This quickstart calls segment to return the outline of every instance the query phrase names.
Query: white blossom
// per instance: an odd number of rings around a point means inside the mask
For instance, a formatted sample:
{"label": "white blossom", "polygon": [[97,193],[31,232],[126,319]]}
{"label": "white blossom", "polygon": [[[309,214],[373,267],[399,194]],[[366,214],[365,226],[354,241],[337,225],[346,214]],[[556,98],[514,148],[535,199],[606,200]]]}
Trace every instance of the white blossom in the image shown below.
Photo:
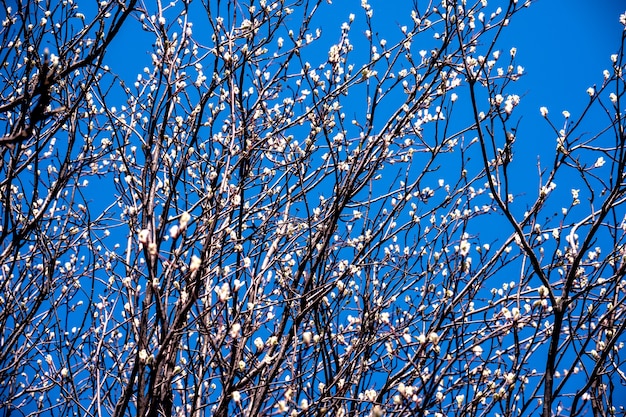
{"label": "white blossom", "polygon": [[149,243],[150,231],[147,229],[143,229],[139,232],[138,237],[139,242],[145,245]]}
{"label": "white blossom", "polygon": [[264,347],[264,343],[262,338],[261,337],[257,337],[254,341],[254,344],[257,349],[258,350],[262,350]]}
{"label": "white blossom", "polygon": [[466,239],[462,239],[459,245],[459,253],[461,256],[465,256],[468,254],[471,247],[471,246],[468,240]]}
{"label": "white blossom", "polygon": [[193,272],[197,271],[200,268],[201,264],[201,258],[197,257],[199,256],[193,255],[189,267],[190,271]]}
{"label": "white blossom", "polygon": [[475,345],[472,350],[475,356],[481,356],[483,352],[483,348],[479,345]]}
{"label": "white blossom", "polygon": [[593,167],[596,168],[602,167],[606,162],[602,156],[599,156],[595,162]]}

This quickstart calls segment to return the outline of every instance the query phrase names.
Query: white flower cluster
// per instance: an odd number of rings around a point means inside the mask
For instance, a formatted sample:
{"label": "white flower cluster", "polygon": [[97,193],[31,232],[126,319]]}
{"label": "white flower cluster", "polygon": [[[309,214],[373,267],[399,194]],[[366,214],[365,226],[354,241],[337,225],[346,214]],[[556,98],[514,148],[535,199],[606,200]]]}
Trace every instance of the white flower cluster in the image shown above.
{"label": "white flower cluster", "polygon": [[520,96],[515,94],[507,96],[505,100],[501,94],[497,94],[493,100],[492,98],[492,104],[499,107],[504,103],[504,110],[506,114],[510,115],[515,107],[520,103]]}

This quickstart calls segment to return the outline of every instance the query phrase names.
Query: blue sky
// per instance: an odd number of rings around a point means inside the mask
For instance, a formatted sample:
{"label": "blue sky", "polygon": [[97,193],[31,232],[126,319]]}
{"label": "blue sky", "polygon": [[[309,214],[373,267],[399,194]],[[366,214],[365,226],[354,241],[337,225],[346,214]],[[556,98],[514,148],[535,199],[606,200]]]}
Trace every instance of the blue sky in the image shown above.
{"label": "blue sky", "polygon": [[[528,195],[531,200],[537,194],[536,180],[537,176],[536,163],[538,155],[548,160],[554,155],[555,134],[540,113],[539,108],[545,105],[549,110],[549,116],[556,126],[561,126],[564,120],[561,112],[568,109],[574,120],[589,102],[587,87],[602,83],[602,71],[611,65],[609,56],[617,50],[623,28],[618,19],[625,5],[618,1],[591,1],[576,0],[568,1],[538,0],[514,17],[498,42],[498,49],[506,53],[512,46],[517,48],[516,64],[524,67],[525,76],[508,88],[508,92],[522,95],[521,104],[514,113],[514,119],[521,118],[514,168],[515,192]],[[357,15],[350,38],[358,49],[364,22],[364,17],[358,0],[335,0],[333,15],[319,15],[312,26],[320,25],[323,33],[319,48],[307,51],[313,62],[326,60],[328,46],[336,42],[340,34],[341,23],[347,21],[350,12]],[[142,35],[131,32],[120,38],[117,50],[112,50],[108,60],[115,73],[122,70],[128,81],[133,81],[137,73],[150,64],[149,54],[150,40],[145,43],[138,42]],[[410,7],[410,2],[399,2],[390,7],[392,0],[371,0],[374,11],[374,28],[380,27],[381,34],[393,43],[393,36],[400,36],[398,21],[407,22],[407,16],[399,14],[400,9]],[[570,189],[575,186],[565,176],[558,185],[558,192],[569,198]],[[591,117],[578,133],[596,131],[604,122],[599,118],[599,126]],[[354,106],[350,111],[362,109],[357,97],[351,96],[346,102]],[[489,1],[489,8],[506,5],[506,1]],[[458,94],[469,94],[462,86]],[[128,37],[132,37],[134,42],[128,42]],[[418,49],[429,47],[420,45]],[[356,115],[360,120],[364,115]]]}
{"label": "blue sky", "polygon": [[[584,91],[590,86],[602,81],[602,70],[610,66],[609,55],[616,52],[622,27],[618,20],[620,13],[624,13],[624,4],[617,0],[535,0],[530,7],[515,16],[510,25],[503,33],[499,43],[501,50],[508,50],[511,46],[518,49],[518,63],[525,68],[525,76],[513,86],[520,94],[526,94],[522,102],[524,119],[533,118],[535,122],[540,121],[539,106],[548,106],[554,115],[566,109],[574,115],[583,108],[589,98]],[[148,50],[151,38],[127,26],[109,52],[107,61],[113,63],[116,71],[130,76],[141,72],[142,68],[150,63]],[[336,39],[341,23],[347,20],[349,13],[357,13],[357,24],[362,23],[363,17],[358,1],[340,0],[333,3],[334,15],[318,15],[319,23],[323,30],[322,43],[333,43]],[[371,0],[378,25],[387,18],[388,26],[379,28],[390,39],[389,33],[400,33],[389,26],[399,26],[398,21],[406,22],[406,16],[398,15],[399,7],[388,7],[389,0]],[[488,2],[490,8],[505,5],[506,1],[492,1]],[[525,106],[536,106],[535,113]],[[355,43],[358,39],[354,34],[350,37]],[[119,60],[123,60],[125,66],[120,68]],[[410,6],[408,1],[404,9]],[[321,51],[324,58],[326,51]]]}
{"label": "blue sky", "polygon": [[[568,110],[575,119],[590,100],[586,88],[602,82],[602,71],[610,66],[609,56],[617,51],[623,27],[618,20],[619,14],[624,12],[624,5],[622,1],[538,0],[528,9],[516,15],[499,41],[497,50],[508,51],[512,46],[517,48],[516,64],[525,67],[525,74],[519,81],[508,88],[508,92],[522,95],[522,102],[514,114],[514,119],[521,118],[518,144],[516,148],[515,171],[517,192],[530,194],[538,192],[536,187],[524,180],[530,170],[534,179],[537,175],[535,167],[537,155],[541,154],[548,158],[555,153],[554,133],[540,113],[539,108],[544,105],[549,108],[549,117],[559,127],[563,122],[562,110]],[[130,85],[145,66],[150,66],[151,39],[138,31],[136,22],[130,22],[129,27],[113,45],[105,62]],[[319,62],[328,58],[325,46],[335,43],[340,33],[341,22],[347,21],[349,13],[357,14],[354,33],[349,34],[353,43],[363,39],[356,30],[362,30],[364,18],[359,0],[334,0],[336,13],[326,16],[321,14],[317,18],[324,31],[321,47],[307,52]],[[387,26],[380,29],[389,40],[401,34],[395,22],[408,20],[406,16],[398,16],[401,4],[407,9],[413,2],[399,0],[371,0],[375,14],[375,26],[387,22]],[[599,117],[597,125],[592,117],[582,127],[579,133],[596,131],[605,122]],[[353,107],[349,112],[357,112],[364,108],[358,97],[352,96],[345,102]],[[569,197],[570,188],[565,177],[558,190]],[[489,1],[490,8],[508,3],[504,1]],[[466,88],[461,87],[458,94],[468,94]],[[363,114],[357,114],[356,118],[363,120]],[[115,102],[116,97],[111,97],[108,103]],[[195,31],[201,32],[202,27],[194,27]],[[498,229],[492,233],[503,233]],[[123,104],[123,96],[119,104]]]}
{"label": "blue sky", "polygon": [[508,31],[505,31],[502,41],[518,47],[519,62],[527,69],[527,75],[518,84],[528,89],[528,98],[533,102],[542,102],[556,110],[568,108],[571,113],[580,109],[579,101],[586,102],[588,98],[585,93],[586,88],[602,80],[602,70],[610,66],[609,55],[614,53],[619,45],[619,37],[623,29],[618,20],[620,13],[624,12],[624,2],[612,0],[589,1],[579,0],[566,1],[560,0],[538,0],[528,9],[513,19]]}
{"label": "blue sky", "polygon": [[[553,134],[539,113],[540,106],[548,106],[550,118],[562,123],[561,111],[568,110],[575,119],[590,100],[585,89],[602,82],[602,70],[611,68],[610,55],[617,51],[623,26],[619,23],[619,15],[624,12],[624,2],[613,0],[588,1],[582,0],[537,0],[529,8],[515,17],[499,42],[503,47],[508,45],[518,47],[518,63],[525,68],[525,76],[512,87],[523,97],[518,115],[523,117],[519,132],[526,138],[534,136],[537,146],[548,140],[552,146]],[[534,148],[521,146],[516,150],[534,160]]]}

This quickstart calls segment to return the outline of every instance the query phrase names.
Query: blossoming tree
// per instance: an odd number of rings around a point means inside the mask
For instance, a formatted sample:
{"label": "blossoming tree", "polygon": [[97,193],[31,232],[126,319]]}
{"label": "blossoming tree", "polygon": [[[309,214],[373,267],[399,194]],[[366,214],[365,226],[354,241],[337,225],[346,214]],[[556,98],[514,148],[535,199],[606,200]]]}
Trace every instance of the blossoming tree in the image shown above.
{"label": "blossoming tree", "polygon": [[[431,415],[439,416],[522,415],[616,415],[624,405],[618,391],[625,382],[626,162],[624,108],[624,35],[604,77],[589,92],[589,106],[579,115],[552,116],[545,107],[539,110],[553,131],[532,175],[515,157],[518,149],[535,145],[523,134],[514,82],[524,74],[513,47],[499,44],[500,33],[530,2],[449,1],[398,5],[397,25],[378,20],[374,7],[364,0],[343,17],[336,5],[320,0],[173,1],[169,3],[105,0],[90,6],[68,0],[4,5],[0,34],[0,203],[0,408],[8,415],[218,416]],[[591,114],[605,126],[592,134],[584,132]]]}

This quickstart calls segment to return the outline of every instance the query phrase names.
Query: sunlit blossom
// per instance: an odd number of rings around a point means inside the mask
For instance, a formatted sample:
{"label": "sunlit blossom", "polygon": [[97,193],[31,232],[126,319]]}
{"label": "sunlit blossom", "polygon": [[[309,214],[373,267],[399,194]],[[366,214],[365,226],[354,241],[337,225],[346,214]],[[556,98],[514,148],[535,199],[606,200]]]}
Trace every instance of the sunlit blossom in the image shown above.
{"label": "sunlit blossom", "polygon": [[228,300],[230,297],[230,288],[228,284],[229,283],[224,283],[220,286],[215,288],[215,291],[217,295],[220,302],[224,302]]}
{"label": "sunlit blossom", "polygon": [[481,356],[483,352],[483,348],[479,345],[477,345],[472,348],[472,352],[477,356]]}
{"label": "sunlit blossom", "polygon": [[141,350],[140,350],[138,355],[141,362],[147,362],[149,357],[149,356],[148,352],[144,349],[143,349]]}
{"label": "sunlit blossom", "polygon": [[230,332],[229,331],[230,336],[234,339],[238,338],[240,336],[241,324],[237,322],[236,322],[231,325]]}
{"label": "sunlit blossom", "polygon": [[201,264],[201,258],[195,255],[193,255],[189,266],[190,271],[193,272],[197,271],[200,268]]}
{"label": "sunlit blossom", "polygon": [[191,217],[189,213],[185,211],[181,214],[179,222],[181,228],[184,229],[190,221]]}
{"label": "sunlit blossom", "polygon": [[145,245],[147,245],[149,242],[150,231],[147,229],[143,229],[139,232],[138,237],[139,242]]}
{"label": "sunlit blossom", "polygon": [[262,338],[261,337],[258,337],[254,340],[254,344],[258,351],[263,349],[265,344],[264,343]]}
{"label": "sunlit blossom", "polygon": [[598,168],[603,166],[606,162],[604,158],[601,156],[599,157],[598,157],[593,166],[594,168]]}
{"label": "sunlit blossom", "polygon": [[460,241],[459,248],[459,254],[462,256],[466,256],[471,248],[471,246],[468,240],[464,239]]}

